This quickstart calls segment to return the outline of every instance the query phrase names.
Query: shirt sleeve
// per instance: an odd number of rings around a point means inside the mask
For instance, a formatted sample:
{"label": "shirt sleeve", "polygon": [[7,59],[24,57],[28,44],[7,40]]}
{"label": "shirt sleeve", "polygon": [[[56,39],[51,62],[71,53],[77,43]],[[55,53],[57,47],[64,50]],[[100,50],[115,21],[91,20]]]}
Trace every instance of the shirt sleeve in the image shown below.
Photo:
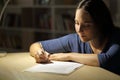
{"label": "shirt sleeve", "polygon": [[71,44],[74,44],[70,41],[74,39],[72,38],[75,37],[75,34],[71,34],[58,38],[49,40],[41,41],[40,42],[45,50],[50,53],[54,53],[65,52],[70,52],[71,50]]}
{"label": "shirt sleeve", "polygon": [[103,51],[101,54],[98,54],[98,58],[100,66],[101,67],[102,67],[108,70],[115,72],[120,72],[120,71],[118,71],[120,67],[120,64],[117,62],[120,61],[120,45],[118,44],[114,44],[108,49],[109,50],[104,53]]}

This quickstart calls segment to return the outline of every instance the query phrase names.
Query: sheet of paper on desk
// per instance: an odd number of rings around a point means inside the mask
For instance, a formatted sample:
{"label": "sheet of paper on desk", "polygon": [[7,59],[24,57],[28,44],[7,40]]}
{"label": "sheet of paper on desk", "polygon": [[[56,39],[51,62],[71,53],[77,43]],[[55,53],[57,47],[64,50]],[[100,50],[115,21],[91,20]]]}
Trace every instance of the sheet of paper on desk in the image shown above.
{"label": "sheet of paper on desk", "polygon": [[48,72],[53,73],[64,74],[68,74],[75,70],[77,68],[83,65],[84,64],[81,64],[73,62],[66,62],[56,61],[52,61],[52,63],[46,64],[38,64],[32,67],[25,70],[23,71],[36,72]]}

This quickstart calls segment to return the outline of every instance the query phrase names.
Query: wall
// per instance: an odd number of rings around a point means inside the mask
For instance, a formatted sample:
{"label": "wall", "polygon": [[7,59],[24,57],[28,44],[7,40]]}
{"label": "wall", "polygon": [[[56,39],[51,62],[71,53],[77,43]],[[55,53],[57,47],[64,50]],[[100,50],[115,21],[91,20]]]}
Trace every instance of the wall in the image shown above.
{"label": "wall", "polygon": [[115,25],[119,27],[120,27],[120,0],[110,0],[110,9],[113,19]]}

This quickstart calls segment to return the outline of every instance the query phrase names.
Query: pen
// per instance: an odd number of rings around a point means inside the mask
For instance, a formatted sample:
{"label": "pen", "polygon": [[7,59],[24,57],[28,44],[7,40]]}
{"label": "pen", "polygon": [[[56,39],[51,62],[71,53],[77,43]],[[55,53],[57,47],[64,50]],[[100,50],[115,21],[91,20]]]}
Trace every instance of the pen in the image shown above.
{"label": "pen", "polygon": [[41,52],[44,56],[45,52],[46,51],[41,50],[43,51],[38,50],[37,53],[39,55],[41,55]]}
{"label": "pen", "polygon": [[42,54],[45,54],[45,52],[48,56],[49,58],[50,54],[44,50],[42,46],[41,45],[42,52],[41,50]]}
{"label": "pen", "polygon": [[42,46],[41,44],[40,46],[41,50],[38,50],[37,53],[38,55],[42,55],[40,53],[44,54],[45,52],[45,51]]}

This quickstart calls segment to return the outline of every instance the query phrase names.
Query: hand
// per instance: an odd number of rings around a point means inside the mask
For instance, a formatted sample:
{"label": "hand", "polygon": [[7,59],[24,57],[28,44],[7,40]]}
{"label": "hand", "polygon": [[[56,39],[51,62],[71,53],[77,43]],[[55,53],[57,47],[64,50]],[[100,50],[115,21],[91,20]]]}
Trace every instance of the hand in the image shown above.
{"label": "hand", "polygon": [[49,57],[49,53],[45,51],[41,50],[39,50],[35,55],[36,64],[37,63],[49,63],[50,62]]}
{"label": "hand", "polygon": [[64,61],[68,61],[69,59],[69,53],[58,53],[54,54],[51,54],[49,59],[51,60]]}

